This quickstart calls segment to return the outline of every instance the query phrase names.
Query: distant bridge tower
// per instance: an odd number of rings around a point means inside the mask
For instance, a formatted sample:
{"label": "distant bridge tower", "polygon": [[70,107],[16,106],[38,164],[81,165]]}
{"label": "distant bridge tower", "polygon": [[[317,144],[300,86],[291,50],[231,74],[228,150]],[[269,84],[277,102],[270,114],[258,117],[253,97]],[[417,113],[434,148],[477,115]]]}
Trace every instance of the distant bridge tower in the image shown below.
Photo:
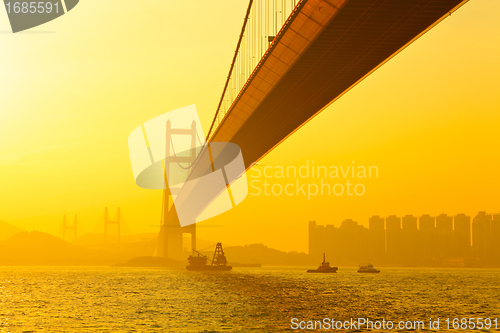
{"label": "distant bridge tower", "polygon": [[[166,187],[163,193],[161,230],[159,237],[159,249],[158,254],[162,253],[163,257],[178,260],[183,260],[182,252],[183,234],[187,233],[191,235],[191,245],[192,249],[196,249],[196,229],[195,224],[190,225],[185,227],[181,227],[173,201],[172,194],[169,188],[167,180],[170,175],[171,169],[170,164],[190,163],[191,166],[196,160],[196,141],[197,137],[196,124],[194,120],[189,129],[172,129],[170,119],[166,124],[166,146],[165,171],[165,182]],[[189,156],[177,156],[173,146],[172,135],[182,135],[191,136],[191,147]],[[172,155],[170,152],[172,147]]]}
{"label": "distant bridge tower", "polygon": [[75,215],[74,222],[72,226],[68,225],[67,222],[66,215],[64,215],[62,229],[62,239],[65,240],[66,230],[74,230],[74,240],[78,239],[77,238],[77,215]]}
{"label": "distant bridge tower", "polygon": [[108,207],[106,207],[105,210],[104,229],[104,241],[105,243],[107,239],[108,225],[108,224],[113,225],[117,225],[118,238],[118,242],[120,242],[120,207],[118,207],[117,220],[113,221],[110,221],[108,218]]}

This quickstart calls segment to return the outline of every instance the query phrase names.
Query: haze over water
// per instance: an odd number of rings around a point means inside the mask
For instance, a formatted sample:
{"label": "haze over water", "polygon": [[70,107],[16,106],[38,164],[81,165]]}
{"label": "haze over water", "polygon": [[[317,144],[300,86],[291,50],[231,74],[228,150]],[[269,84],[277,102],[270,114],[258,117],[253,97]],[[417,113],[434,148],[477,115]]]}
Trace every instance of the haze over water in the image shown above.
{"label": "haze over water", "polygon": [[290,331],[291,319],[308,320],[321,320],[326,317],[341,320],[364,317],[373,320],[424,320],[427,332],[429,318],[441,317],[441,331],[447,331],[442,321],[446,318],[500,318],[500,289],[498,282],[499,269],[384,268],[380,274],[359,274],[354,267],[340,268],[338,274],[306,274],[304,268],[236,268],[229,272],[190,272],[183,270],[120,268],[5,267],[0,269],[0,330],[9,332],[36,331],[92,332],[108,331],[219,332],[275,332]]}

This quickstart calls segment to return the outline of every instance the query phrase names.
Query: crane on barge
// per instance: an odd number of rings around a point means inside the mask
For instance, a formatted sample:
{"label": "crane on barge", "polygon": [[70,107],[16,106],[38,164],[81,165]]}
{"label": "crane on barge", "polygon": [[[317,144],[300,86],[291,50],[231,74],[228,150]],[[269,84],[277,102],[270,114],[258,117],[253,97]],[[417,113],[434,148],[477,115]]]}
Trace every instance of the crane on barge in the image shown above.
{"label": "crane on barge", "polygon": [[[193,254],[188,257],[188,261],[189,263],[186,267],[187,270],[194,271],[230,271],[232,268],[232,266],[227,265],[227,260],[224,253],[221,243],[219,241],[216,245],[212,261],[205,255],[194,249],[193,250]],[[206,264],[209,260],[212,264]]]}

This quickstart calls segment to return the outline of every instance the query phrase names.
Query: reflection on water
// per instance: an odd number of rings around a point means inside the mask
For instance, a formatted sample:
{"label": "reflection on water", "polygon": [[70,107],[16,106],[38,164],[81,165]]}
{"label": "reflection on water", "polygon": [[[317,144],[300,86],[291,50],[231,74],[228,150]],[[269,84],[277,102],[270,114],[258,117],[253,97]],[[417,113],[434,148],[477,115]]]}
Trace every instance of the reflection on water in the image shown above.
{"label": "reflection on water", "polygon": [[271,332],[290,331],[290,320],[295,317],[301,320],[331,318],[338,320],[363,317],[372,319],[428,321],[430,317],[452,318],[461,317],[500,317],[500,289],[498,285],[500,269],[456,269],[386,268],[379,274],[357,274],[355,268],[340,268],[338,274],[306,274],[304,268],[234,268],[232,272],[190,272],[182,270],[118,268],[58,268],[0,267],[0,331],[57,331],[94,332],[99,330],[120,331],[211,332]]}

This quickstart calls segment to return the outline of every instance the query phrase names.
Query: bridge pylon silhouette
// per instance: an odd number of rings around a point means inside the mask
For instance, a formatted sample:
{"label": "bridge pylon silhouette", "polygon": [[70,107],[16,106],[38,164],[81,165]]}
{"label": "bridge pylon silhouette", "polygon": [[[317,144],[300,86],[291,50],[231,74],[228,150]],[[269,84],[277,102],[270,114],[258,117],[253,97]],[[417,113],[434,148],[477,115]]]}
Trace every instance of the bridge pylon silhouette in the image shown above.
{"label": "bridge pylon silhouette", "polygon": [[62,229],[62,239],[65,240],[66,232],[68,230],[73,230],[74,232],[74,240],[78,239],[77,238],[77,215],[75,215],[73,225],[68,225],[67,222],[66,216],[65,214],[63,218]]}
{"label": "bridge pylon silhouette", "polygon": [[104,242],[108,241],[107,240],[108,232],[108,225],[117,225],[117,228],[118,242],[120,242],[120,235],[121,237],[120,228],[121,224],[120,217],[120,207],[118,207],[117,214],[117,219],[115,220],[109,220],[108,215],[108,207],[105,208],[104,225]]}
{"label": "bridge pylon silhouette", "polygon": [[[168,179],[174,179],[172,164],[176,164],[181,170],[189,170],[197,158],[196,149],[196,141],[197,137],[196,122],[193,120],[190,128],[173,128],[170,119],[166,123],[166,156],[163,168],[164,174],[165,188],[163,191],[161,225],[158,246],[158,255],[175,260],[184,260],[183,255],[183,238],[184,234],[191,234],[191,248],[196,250],[196,228],[194,224],[183,227],[180,224],[176,209],[175,210],[174,200],[168,183]],[[188,156],[180,156],[176,154],[172,137],[174,135],[191,136],[191,147]],[[181,164],[189,164],[188,168],[181,165]]]}

